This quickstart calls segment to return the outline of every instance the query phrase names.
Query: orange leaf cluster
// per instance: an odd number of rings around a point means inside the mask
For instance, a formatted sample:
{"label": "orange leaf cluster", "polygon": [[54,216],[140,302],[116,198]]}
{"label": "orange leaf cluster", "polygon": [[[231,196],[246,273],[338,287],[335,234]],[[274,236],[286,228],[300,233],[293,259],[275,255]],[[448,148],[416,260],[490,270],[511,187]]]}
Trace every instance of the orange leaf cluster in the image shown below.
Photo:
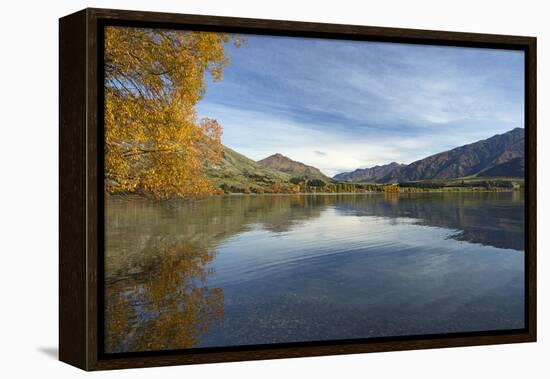
{"label": "orange leaf cluster", "polygon": [[[203,173],[203,162],[220,160],[222,150],[221,139],[222,129],[216,121],[211,119],[198,120],[195,107],[206,91],[205,76],[209,72],[215,80],[221,79],[223,69],[228,63],[223,46],[232,39],[227,34],[123,27],[107,27],[105,33],[105,109],[105,190],[110,193],[133,192],[160,198],[196,196],[216,192]],[[234,38],[235,44],[240,44],[239,38]]]}

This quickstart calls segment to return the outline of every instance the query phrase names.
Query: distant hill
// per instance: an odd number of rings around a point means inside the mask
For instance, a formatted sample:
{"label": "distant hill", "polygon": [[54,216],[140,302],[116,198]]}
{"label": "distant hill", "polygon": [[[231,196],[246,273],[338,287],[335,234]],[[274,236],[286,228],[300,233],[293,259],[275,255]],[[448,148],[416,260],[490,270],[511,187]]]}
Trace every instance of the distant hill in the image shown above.
{"label": "distant hill", "polygon": [[312,180],[313,179],[319,179],[329,183],[331,179],[325,175],[318,169],[293,160],[281,154],[277,153],[270,156],[257,162],[260,165],[264,167],[282,172],[296,178]]}
{"label": "distant hill", "polygon": [[256,162],[224,146],[221,162],[205,164],[205,171],[212,184],[228,192],[292,192],[296,188],[290,179],[295,178],[314,180],[321,180],[327,183],[332,181],[356,183],[385,183],[448,180],[458,178],[495,178],[499,177],[524,178],[524,129],[516,128],[506,133],[427,157],[407,165],[394,162],[384,165],[338,174],[332,180],[316,168],[293,160],[280,154],[275,154]]}
{"label": "distant hill", "polygon": [[275,188],[285,188],[289,186],[290,175],[265,167],[225,146],[224,147],[221,162],[207,164],[205,168],[206,174],[214,185],[232,192],[245,192],[249,190],[253,192],[268,192]]}
{"label": "distant hill", "polygon": [[406,165],[393,162],[386,165],[375,166],[371,168],[357,169],[355,171],[342,173],[338,174],[333,177],[334,180],[346,182],[376,182],[384,178],[388,178],[392,176],[392,173],[398,173],[400,168],[404,167]]}
{"label": "distant hill", "polygon": [[[373,181],[379,183],[403,182],[427,180],[441,180],[471,176],[523,177],[524,143],[524,129],[516,128],[508,132],[430,156],[407,165],[393,165],[379,166],[378,171],[383,168],[389,172],[385,176],[375,175]],[[361,181],[354,179],[353,172],[338,174],[334,179],[343,181]]]}

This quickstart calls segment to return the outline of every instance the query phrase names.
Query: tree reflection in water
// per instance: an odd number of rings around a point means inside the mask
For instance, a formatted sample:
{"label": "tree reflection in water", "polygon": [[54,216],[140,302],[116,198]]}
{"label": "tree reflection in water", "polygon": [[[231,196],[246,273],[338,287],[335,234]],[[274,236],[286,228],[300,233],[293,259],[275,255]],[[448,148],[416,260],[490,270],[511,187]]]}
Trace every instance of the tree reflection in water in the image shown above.
{"label": "tree reflection in water", "polygon": [[209,289],[206,284],[207,277],[210,273],[206,265],[216,257],[214,252],[185,241],[167,244],[163,237],[151,237],[147,243],[146,248],[155,258],[145,261],[146,265],[141,268],[142,272],[107,284],[105,296],[105,321],[106,327],[105,344],[107,352],[160,350],[192,347],[196,345],[201,334],[207,331],[210,325],[223,318],[223,291],[219,288]]}

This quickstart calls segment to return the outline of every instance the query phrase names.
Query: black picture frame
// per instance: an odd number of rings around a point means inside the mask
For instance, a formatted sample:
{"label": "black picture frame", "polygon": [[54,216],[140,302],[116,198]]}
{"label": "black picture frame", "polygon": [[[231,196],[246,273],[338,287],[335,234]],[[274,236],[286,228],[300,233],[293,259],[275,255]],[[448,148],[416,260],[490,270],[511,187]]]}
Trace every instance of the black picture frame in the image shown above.
{"label": "black picture frame", "polygon": [[[536,38],[528,37],[343,25],[192,15],[89,8],[59,19],[59,128],[60,132],[59,163],[59,210],[60,216],[59,251],[59,360],[86,370],[97,370],[265,359],[343,354],[526,342],[536,342],[536,69]],[[207,348],[167,351],[107,354],[103,353],[103,129],[103,28],[107,25],[119,25],[303,37],[316,37],[349,40],[378,41],[438,45],[520,50],[525,52],[525,125],[526,151],[525,204],[526,213],[525,272],[526,328],[518,330],[379,338],[364,340],[349,340],[217,348]]]}

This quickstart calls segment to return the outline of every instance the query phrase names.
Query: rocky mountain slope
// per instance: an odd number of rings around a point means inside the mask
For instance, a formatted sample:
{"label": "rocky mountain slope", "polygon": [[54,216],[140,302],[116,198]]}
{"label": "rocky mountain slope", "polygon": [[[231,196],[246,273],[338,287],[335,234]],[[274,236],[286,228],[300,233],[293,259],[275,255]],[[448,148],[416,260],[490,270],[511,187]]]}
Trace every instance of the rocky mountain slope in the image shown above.
{"label": "rocky mountain slope", "polygon": [[[335,176],[335,180],[352,182],[371,181],[378,183],[385,183],[430,180],[441,180],[473,176],[523,177],[524,153],[524,129],[516,128],[511,131],[427,157],[407,165],[392,164],[365,169],[356,170],[350,173],[342,173]],[[382,171],[386,175],[379,175]]]}

